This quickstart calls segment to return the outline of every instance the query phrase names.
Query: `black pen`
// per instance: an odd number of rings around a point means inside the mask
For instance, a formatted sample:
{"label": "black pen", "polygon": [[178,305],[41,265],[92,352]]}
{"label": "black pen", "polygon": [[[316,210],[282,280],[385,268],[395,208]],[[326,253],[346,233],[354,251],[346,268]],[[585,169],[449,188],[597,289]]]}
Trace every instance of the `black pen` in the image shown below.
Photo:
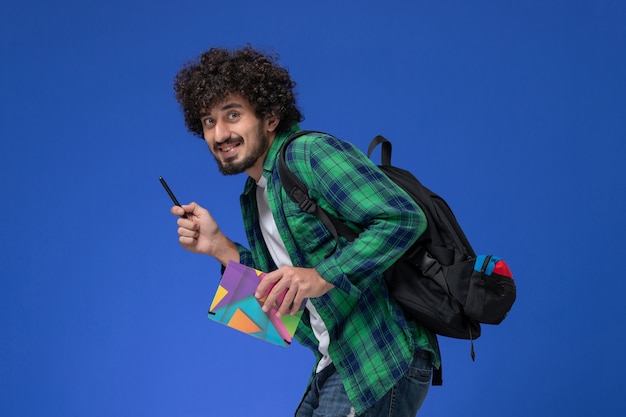
{"label": "black pen", "polygon": [[[163,186],[173,202],[176,206],[182,207],[171,190],[166,182],[163,177],[159,177],[159,180]],[[185,218],[189,218],[188,217],[186,213],[181,216],[181,217]]]}

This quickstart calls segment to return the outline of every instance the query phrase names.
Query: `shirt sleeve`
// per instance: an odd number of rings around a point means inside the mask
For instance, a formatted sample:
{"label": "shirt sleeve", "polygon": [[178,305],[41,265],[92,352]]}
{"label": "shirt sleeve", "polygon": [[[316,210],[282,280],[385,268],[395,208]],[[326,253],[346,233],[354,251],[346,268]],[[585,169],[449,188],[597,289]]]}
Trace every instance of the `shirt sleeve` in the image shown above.
{"label": "shirt sleeve", "polygon": [[344,221],[360,234],[352,243],[345,241],[332,255],[321,260],[315,267],[321,276],[342,289],[354,284],[358,289],[368,285],[368,280],[381,278],[384,272],[413,244],[426,228],[426,218],[418,205],[359,150],[351,144],[326,135],[314,134],[292,142],[286,154],[288,166],[308,188],[310,197],[325,210]]}
{"label": "shirt sleeve", "polygon": [[248,266],[252,268],[257,268],[257,266],[252,255],[251,251],[242,245],[238,243],[235,243],[236,246],[240,257],[239,263]]}

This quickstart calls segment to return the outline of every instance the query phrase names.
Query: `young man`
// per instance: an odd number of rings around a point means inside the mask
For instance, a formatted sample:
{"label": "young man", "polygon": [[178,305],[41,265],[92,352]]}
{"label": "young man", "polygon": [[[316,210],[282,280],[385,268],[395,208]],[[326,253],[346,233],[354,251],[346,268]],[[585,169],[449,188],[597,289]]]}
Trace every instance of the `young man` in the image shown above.
{"label": "young man", "polygon": [[187,250],[212,256],[224,266],[231,260],[268,272],[257,288],[256,297],[268,295],[263,308],[275,302],[278,295],[287,290],[278,314],[289,314],[306,300],[306,309],[295,336],[296,341],[313,350],[317,358],[307,390],[295,416],[414,416],[424,400],[429,387],[433,367],[439,367],[438,349],[434,335],[414,322],[407,321],[397,303],[388,297],[382,273],[411,246],[426,227],[424,215],[415,203],[354,146],[325,134],[308,134],[294,141],[288,148],[286,155],[289,167],[308,188],[311,196],[320,206],[342,219],[360,235],[352,242],[342,239],[337,247],[333,236],[314,215],[303,212],[284,192],[277,169],[278,155],[282,145],[291,134],[298,131],[302,116],[296,106],[293,90],[295,86],[287,71],[276,63],[276,58],[264,55],[249,46],[239,50],[211,49],[177,73],[174,87],[189,131],[205,140],[222,173],[226,175],[246,173],[248,177],[240,201],[249,249],[227,238],[206,209],[195,203],[171,208],[172,215],[189,217],[177,219],[180,244]]}

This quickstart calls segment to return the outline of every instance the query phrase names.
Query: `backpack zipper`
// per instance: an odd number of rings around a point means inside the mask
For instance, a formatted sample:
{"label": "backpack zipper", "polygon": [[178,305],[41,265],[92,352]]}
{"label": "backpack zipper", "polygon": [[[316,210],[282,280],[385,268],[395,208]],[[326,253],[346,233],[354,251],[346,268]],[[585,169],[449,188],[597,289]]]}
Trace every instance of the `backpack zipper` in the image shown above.
{"label": "backpack zipper", "polygon": [[492,257],[492,255],[487,255],[484,261],[480,272],[483,273],[485,273],[487,269],[489,263]]}

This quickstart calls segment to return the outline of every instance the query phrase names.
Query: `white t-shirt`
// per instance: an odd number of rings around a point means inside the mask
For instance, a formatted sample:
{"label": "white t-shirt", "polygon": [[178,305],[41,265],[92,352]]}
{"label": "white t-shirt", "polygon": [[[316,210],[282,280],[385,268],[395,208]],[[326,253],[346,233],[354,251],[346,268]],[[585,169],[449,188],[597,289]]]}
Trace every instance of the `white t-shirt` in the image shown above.
{"label": "white t-shirt", "polygon": [[[270,209],[267,194],[267,181],[263,175],[257,183],[256,193],[259,216],[260,227],[267,247],[274,262],[279,268],[283,266],[292,266],[292,263],[278,230],[274,219]],[[318,341],[318,349],[322,355],[322,358],[318,364],[316,371],[317,373],[333,362],[328,355],[328,347],[330,340],[327,328],[319,314],[311,302],[308,299],[305,306],[309,312],[312,329]]]}

